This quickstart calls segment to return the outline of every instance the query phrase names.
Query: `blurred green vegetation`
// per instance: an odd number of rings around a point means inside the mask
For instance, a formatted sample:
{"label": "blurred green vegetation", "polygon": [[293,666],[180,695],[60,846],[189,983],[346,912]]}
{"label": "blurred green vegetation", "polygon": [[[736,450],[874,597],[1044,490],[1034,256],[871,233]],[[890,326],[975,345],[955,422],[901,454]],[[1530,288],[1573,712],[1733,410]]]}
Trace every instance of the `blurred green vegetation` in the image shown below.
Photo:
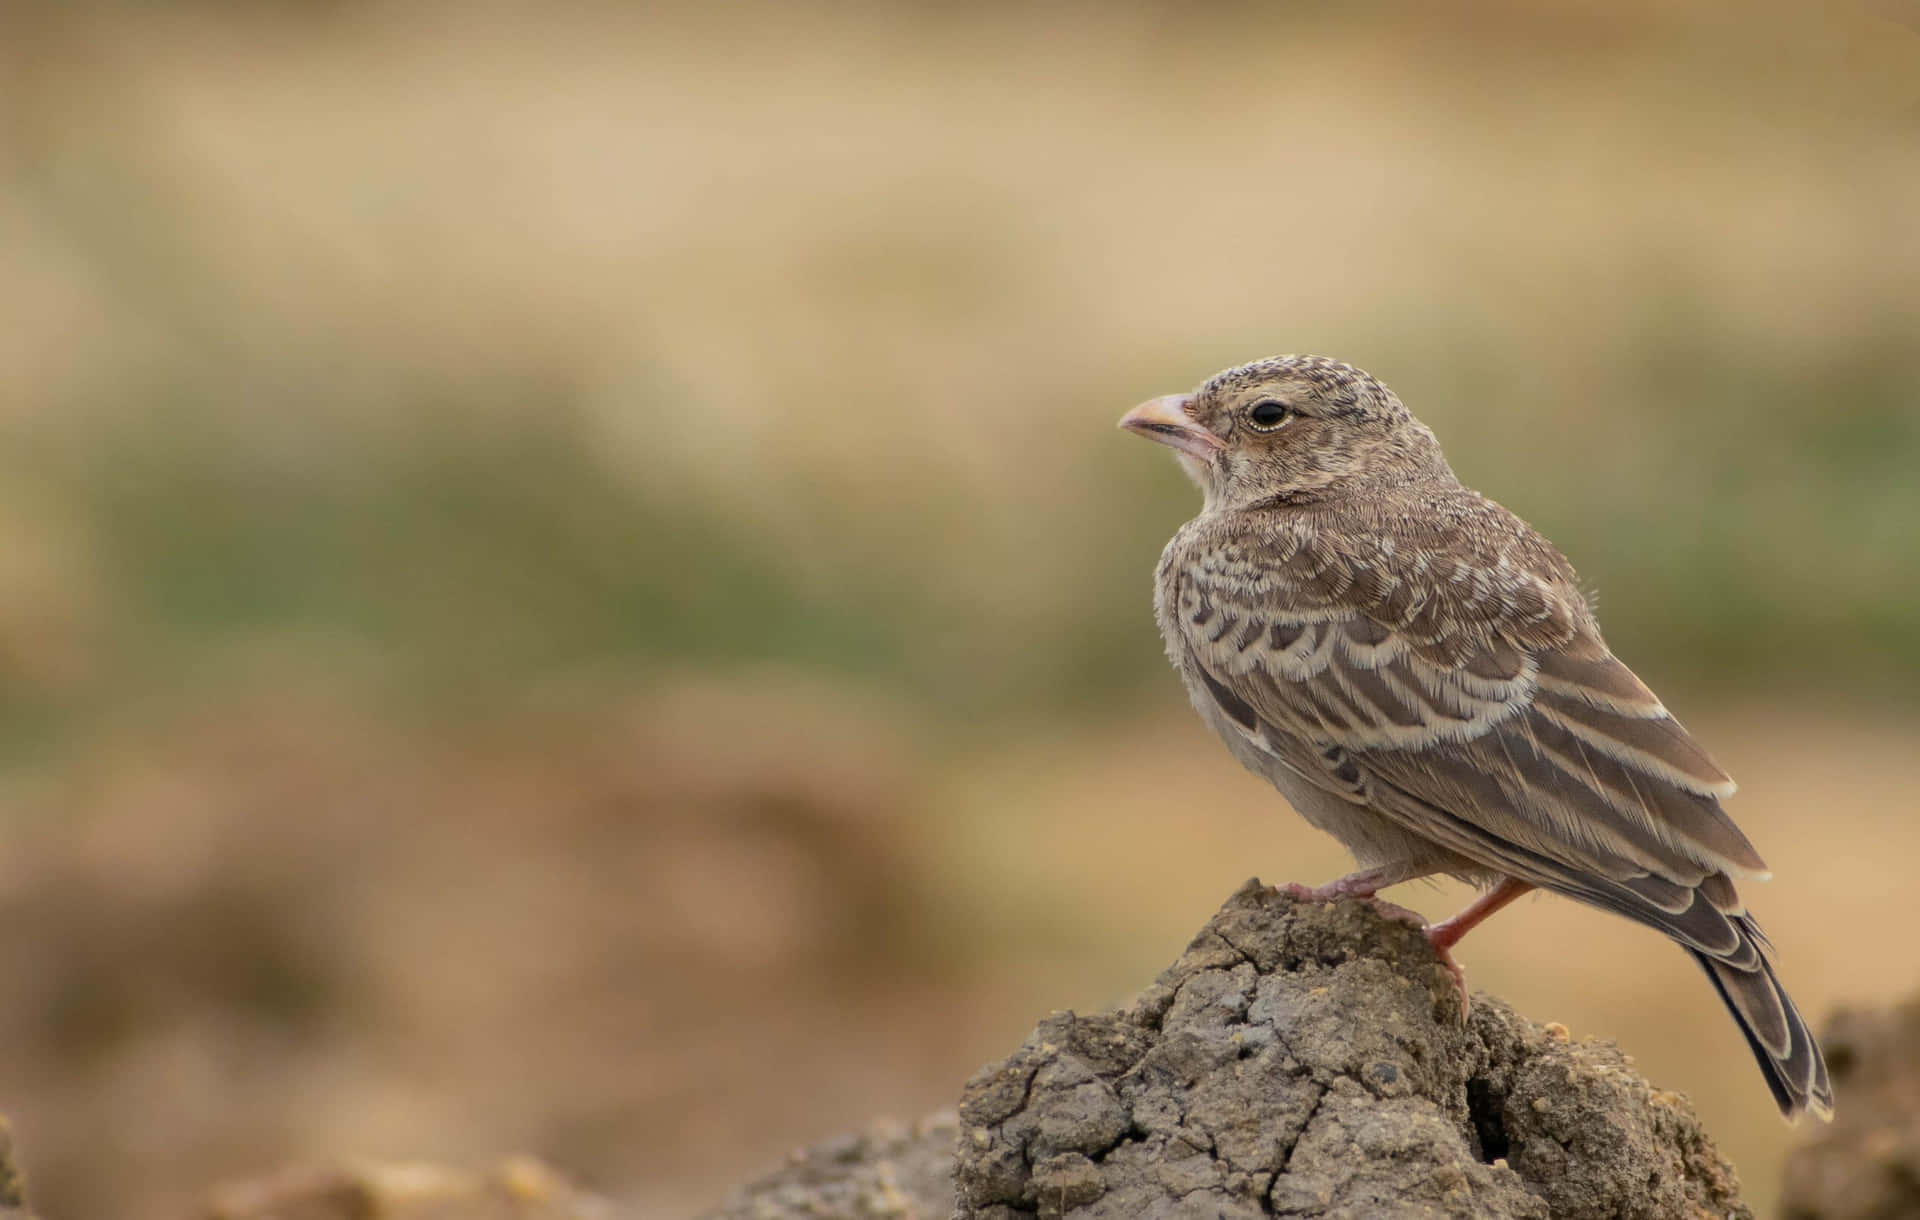
{"label": "blurred green vegetation", "polygon": [[1920,352],[1905,335],[1869,334],[1793,352],[1696,323],[1651,328],[1624,345],[1618,401],[1592,404],[1607,424],[1643,438],[1624,453],[1565,451],[1551,429],[1506,443],[1481,434],[1484,450],[1454,446],[1456,466],[1485,489],[1504,483],[1507,499],[1568,552],[1590,584],[1613,645],[1635,663],[1730,695],[1763,688],[1864,693],[1911,701],[1920,669]]}
{"label": "blurred green vegetation", "polygon": [[[114,396],[138,409],[77,409],[55,438],[35,437],[33,478],[78,523],[103,593],[95,649],[113,662],[91,694],[30,689],[8,703],[10,732],[40,737],[55,721],[136,689],[192,689],[196,674],[221,672],[220,656],[267,639],[328,641],[389,697],[443,714],[558,673],[611,666],[645,674],[777,663],[898,690],[935,721],[1016,724],[1165,686],[1147,603],[1156,549],[1196,500],[1170,463],[1145,460],[1101,419],[1124,397],[1073,405],[1086,427],[1046,488],[1009,489],[1029,529],[1055,532],[1046,553],[1071,555],[1059,597],[1033,607],[999,598],[960,603],[916,565],[977,523],[935,465],[883,513],[860,512],[832,485],[816,485],[802,553],[775,542],[769,522],[683,487],[660,488],[598,447],[590,409],[564,378],[423,386],[363,369],[344,379],[368,409],[318,412],[300,426],[234,399],[261,392],[208,379],[117,385]],[[1841,350],[1756,355],[1755,345],[1668,327],[1630,347],[1616,371],[1599,427],[1650,439],[1598,454],[1568,448],[1552,420],[1523,424],[1529,405],[1463,379],[1431,408],[1462,474],[1532,519],[1570,553],[1593,585],[1615,646],[1662,676],[1737,690],[1761,687],[1868,690],[1909,696],[1920,676],[1920,355],[1910,343],[1871,338]],[[1019,530],[988,540],[976,579],[1029,562]]]}
{"label": "blurred green vegetation", "polygon": [[[347,412],[289,445],[280,421],[231,409],[199,389],[146,385],[122,391],[139,412],[87,412],[33,472],[63,515],[79,522],[107,612],[92,646],[114,662],[96,686],[15,691],[9,729],[37,736],[135,690],[193,690],[196,674],[220,674],[223,655],[258,651],[263,641],[347,660],[375,694],[438,717],[572,671],[625,669],[632,678],[772,664],[898,689],[939,720],[1054,710],[1129,687],[1158,670],[1145,598],[1159,528],[1174,521],[1180,494],[1151,477],[1105,532],[1085,521],[1067,621],[1037,621],[1015,605],[990,611],[950,602],[916,574],[912,557],[967,523],[935,483],[879,520],[835,505],[830,487],[809,508],[836,545],[804,564],[771,541],[764,526],[684,493],[664,494],[599,451],[575,391],[560,383],[396,392],[374,416]],[[501,394],[509,409],[473,411],[476,395]]]}

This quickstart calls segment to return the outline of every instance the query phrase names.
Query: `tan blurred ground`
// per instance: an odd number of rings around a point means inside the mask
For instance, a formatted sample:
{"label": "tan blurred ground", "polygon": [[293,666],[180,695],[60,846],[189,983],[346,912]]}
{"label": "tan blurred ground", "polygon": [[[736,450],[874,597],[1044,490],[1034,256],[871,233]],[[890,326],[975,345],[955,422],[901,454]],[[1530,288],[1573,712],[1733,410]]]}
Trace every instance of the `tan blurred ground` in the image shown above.
{"label": "tan blurred ground", "polygon": [[[1243,877],[1324,879],[1345,863],[1204,736],[1159,660],[1146,600],[1151,559],[1192,502],[1164,457],[1111,432],[1124,407],[1243,359],[1289,350],[1340,354],[1383,374],[1440,433],[1464,476],[1550,529],[1594,584],[1613,639],[1743,783],[1733,809],[1777,870],[1754,898],[1803,1007],[1895,996],[1919,983],[1909,951],[1920,598],[1920,49],[1913,6],[1509,5],[1485,1],[1434,14],[1419,6],[694,7],[375,5],[9,6],[0,51],[0,868],[0,1095],[48,1216],[182,1217],[213,1181],[312,1156],[491,1163],[526,1150],[663,1216],[684,1213],[793,1146],[882,1114],[931,1110],[1052,1007],[1104,1005],[1151,975]],[[1619,922],[1540,898],[1475,934],[1462,955],[1474,979],[1536,1017],[1619,1039],[1653,1079],[1689,1091],[1763,1203],[1787,1138],[1732,1027],[1682,954]],[[1436,915],[1459,893],[1400,896]]]}

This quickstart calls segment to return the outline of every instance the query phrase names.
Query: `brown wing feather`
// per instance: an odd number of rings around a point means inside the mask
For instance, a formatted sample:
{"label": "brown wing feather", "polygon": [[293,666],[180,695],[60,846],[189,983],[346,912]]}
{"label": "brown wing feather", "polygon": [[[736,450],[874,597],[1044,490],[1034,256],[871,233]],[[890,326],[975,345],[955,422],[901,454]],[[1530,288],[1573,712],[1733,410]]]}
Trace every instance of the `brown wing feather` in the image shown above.
{"label": "brown wing feather", "polygon": [[1248,735],[1344,749],[1364,772],[1556,865],[1613,879],[1645,872],[1692,887],[1710,874],[1763,875],[1766,864],[1718,804],[1734,785],[1636,676],[1606,650],[1566,571],[1535,572],[1502,556],[1476,565],[1456,554],[1431,565],[1427,595],[1406,599],[1407,582],[1355,577],[1379,569],[1310,535],[1211,541],[1208,563],[1172,570],[1172,607],[1191,664],[1259,724]]}

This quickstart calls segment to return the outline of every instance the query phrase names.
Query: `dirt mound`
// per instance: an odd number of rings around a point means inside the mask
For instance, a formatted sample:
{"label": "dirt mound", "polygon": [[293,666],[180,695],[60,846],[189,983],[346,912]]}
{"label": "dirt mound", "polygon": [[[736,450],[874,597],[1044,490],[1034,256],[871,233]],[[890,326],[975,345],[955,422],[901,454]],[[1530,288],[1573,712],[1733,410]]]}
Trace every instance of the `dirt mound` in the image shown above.
{"label": "dirt mound", "polygon": [[[1458,1217],[1462,1220],[1664,1220],[1686,1216],[1750,1217],[1732,1170],[1711,1144],[1683,1097],[1650,1087],[1611,1043],[1571,1040],[1563,1028],[1533,1024],[1484,994],[1463,1023],[1451,984],[1419,933],[1360,904],[1304,905],[1250,881],[1207,924],[1176,963],[1122,1012],[1089,1017],[1060,1012],[1046,1019],[1015,1054],[980,1071],[965,1089],[954,1148],[940,1148],[951,1128],[934,1121],[915,1132],[843,1141],[804,1154],[786,1169],[735,1193],[713,1220],[870,1215],[1014,1220],[1017,1216],[1134,1217]],[[958,1207],[928,1159],[952,1153]]]}

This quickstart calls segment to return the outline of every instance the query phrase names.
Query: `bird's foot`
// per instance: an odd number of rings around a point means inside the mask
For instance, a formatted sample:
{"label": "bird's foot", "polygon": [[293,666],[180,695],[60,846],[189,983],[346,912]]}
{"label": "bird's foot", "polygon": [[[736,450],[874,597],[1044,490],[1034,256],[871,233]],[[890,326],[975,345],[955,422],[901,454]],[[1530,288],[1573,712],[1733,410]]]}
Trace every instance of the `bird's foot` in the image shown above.
{"label": "bird's foot", "polygon": [[1303,886],[1298,882],[1287,882],[1279,890],[1291,899],[1305,903],[1331,903],[1343,897],[1373,897],[1373,890],[1362,890],[1358,888],[1351,888],[1346,883],[1353,879],[1342,876],[1338,882],[1328,882],[1323,886]]}
{"label": "bird's foot", "polygon": [[1424,928],[1426,937],[1440,961],[1452,977],[1461,1002],[1461,1020],[1465,1021],[1472,1009],[1463,969],[1452,958],[1450,951],[1467,933],[1488,917],[1533,889],[1531,884],[1509,877],[1481,896],[1455,916]]}
{"label": "bird's foot", "polygon": [[1282,892],[1299,901],[1318,903],[1332,902],[1344,898],[1372,899],[1379,890],[1422,875],[1420,870],[1404,865],[1392,865],[1357,871],[1312,888],[1296,882],[1279,887]]}
{"label": "bird's foot", "polygon": [[1338,879],[1317,887],[1311,887],[1298,883],[1289,883],[1279,888],[1280,892],[1298,901],[1319,904],[1351,898],[1364,902],[1385,918],[1425,931],[1431,926],[1423,915],[1378,897],[1368,874],[1361,873]]}
{"label": "bird's foot", "polygon": [[1464,970],[1452,956],[1449,947],[1457,937],[1449,938],[1446,924],[1434,925],[1423,925],[1423,930],[1440,964],[1448,972],[1460,1001],[1460,1020],[1464,1024],[1471,1012],[1471,1001]]}
{"label": "bird's foot", "polygon": [[1385,918],[1419,929],[1426,937],[1441,966],[1449,973],[1460,1001],[1460,1012],[1463,1023],[1472,1010],[1464,971],[1449,950],[1482,920],[1532,888],[1525,883],[1508,879],[1454,917],[1434,924],[1418,913],[1378,897],[1377,891],[1420,874],[1404,867],[1389,866],[1352,873],[1316,887],[1293,882],[1279,887],[1279,891],[1300,902],[1325,903],[1351,898],[1365,902]]}
{"label": "bird's foot", "polygon": [[1415,911],[1375,896],[1369,896],[1365,900],[1377,913],[1394,922],[1399,922],[1423,931],[1430,927],[1426,917]]}
{"label": "bird's foot", "polygon": [[1290,882],[1278,887],[1280,892],[1298,901],[1310,903],[1325,903],[1348,897],[1371,898],[1375,887],[1348,884],[1354,881],[1354,877],[1343,877],[1319,886],[1310,886],[1297,882]]}
{"label": "bird's foot", "polygon": [[1450,949],[1478,919],[1479,913],[1472,911],[1438,924],[1431,923],[1421,914],[1378,897],[1376,891],[1393,882],[1386,878],[1386,870],[1369,870],[1348,875],[1319,886],[1289,883],[1279,887],[1280,892],[1298,901],[1319,904],[1352,898],[1364,902],[1385,918],[1411,926],[1425,935],[1441,965],[1449,973],[1460,1000],[1461,1019],[1463,1023],[1472,1008],[1463,968],[1452,957]]}

